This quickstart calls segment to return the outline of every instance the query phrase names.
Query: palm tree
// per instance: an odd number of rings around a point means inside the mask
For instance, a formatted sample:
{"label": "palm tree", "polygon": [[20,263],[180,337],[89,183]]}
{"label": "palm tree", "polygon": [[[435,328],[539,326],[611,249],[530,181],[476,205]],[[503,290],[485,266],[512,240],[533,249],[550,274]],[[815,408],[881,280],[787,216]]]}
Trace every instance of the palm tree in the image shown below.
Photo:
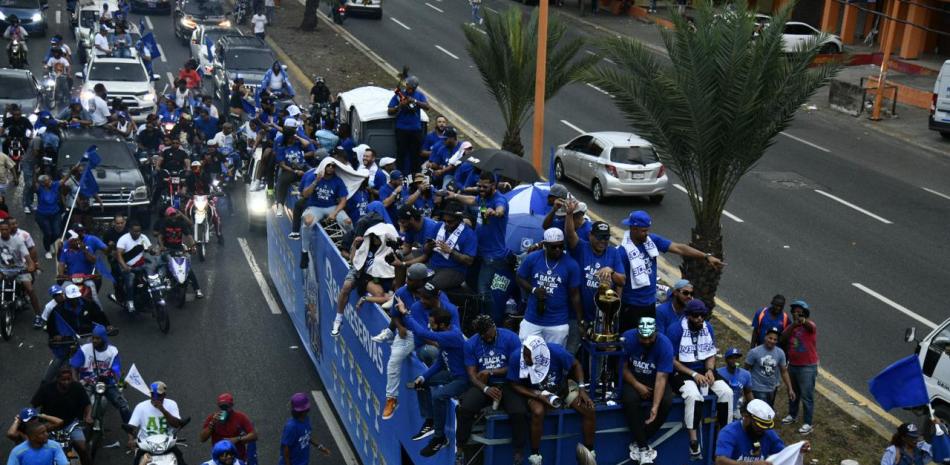
{"label": "palm tree", "polygon": [[[625,38],[609,38],[600,45],[601,54],[617,66],[602,64],[586,73],[587,80],[612,94],[615,102],[635,131],[654,145],[663,163],[678,176],[687,190],[695,222],[689,245],[723,258],[721,214],[737,183],[760,159],[779,133],[789,125],[799,107],[838,72],[840,62],[812,66],[819,49],[820,39],[793,53],[783,52],[782,32],[792,5],[787,5],[768,27],[758,30],[747,7],[739,6],[718,10],[706,0],[698,0],[693,25],[680,15],[674,15],[675,30],[663,32],[669,60],[660,59],[638,42]],[[680,270],[707,304],[712,306],[721,273],[701,259],[685,259]]]}
{"label": "palm tree", "polygon": [[[484,18],[485,35],[473,26],[466,27],[464,31],[468,42],[467,50],[478,69],[487,88],[499,105],[506,127],[502,149],[524,156],[524,147],[521,141],[521,129],[533,113],[533,98],[535,90],[535,76],[538,18],[536,10],[527,22],[523,20],[521,9],[513,7],[499,14],[488,12]],[[585,42],[580,38],[568,40],[564,37],[567,27],[553,14],[548,22],[547,63],[545,99],[551,99],[563,86],[576,80],[595,63],[596,57],[588,56],[576,57]]]}
{"label": "palm tree", "polygon": [[319,13],[320,0],[306,0],[304,13],[299,29],[305,31],[312,31],[316,29],[318,21],[317,17],[318,11]]}

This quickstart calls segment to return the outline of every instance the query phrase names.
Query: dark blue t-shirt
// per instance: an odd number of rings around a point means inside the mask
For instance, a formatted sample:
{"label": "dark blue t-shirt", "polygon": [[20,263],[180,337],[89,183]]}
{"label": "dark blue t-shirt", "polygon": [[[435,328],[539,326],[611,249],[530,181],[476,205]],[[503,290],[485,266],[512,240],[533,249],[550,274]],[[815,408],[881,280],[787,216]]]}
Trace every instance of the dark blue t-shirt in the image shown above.
{"label": "dark blue t-shirt", "polygon": [[[419,131],[422,129],[420,112],[422,111],[417,105],[414,109],[410,109],[408,105],[399,110],[396,116],[396,123],[395,128],[401,130]],[[419,102],[427,102],[427,98],[419,90],[404,93],[407,98],[413,98]],[[399,98],[394,95],[391,99],[388,106],[390,108],[396,108],[399,104]]]}
{"label": "dark blue t-shirt", "polygon": [[[667,328],[666,334],[672,344],[674,351],[674,357],[678,357],[681,350],[681,343],[684,336],[684,332],[682,324],[675,324]],[[684,363],[684,365],[695,371],[702,373],[705,373],[705,362],[701,360],[694,362]],[[704,327],[709,333],[713,346],[715,346],[715,335],[712,325],[708,323],[704,323]],[[707,348],[701,348],[700,352],[705,352]],[[710,348],[715,350],[715,347]],[[701,331],[696,333],[701,333]]]}
{"label": "dark blue t-shirt", "polygon": [[570,303],[570,296],[569,289],[578,289],[581,285],[581,277],[580,270],[576,261],[568,255],[563,255],[557,260],[546,260],[545,251],[540,250],[531,253],[524,259],[518,270],[518,276],[530,282],[533,287],[543,288],[547,293],[543,314],[539,314],[537,310],[537,298],[533,295],[529,295],[524,320],[539,326],[554,326],[568,324],[569,314],[572,310]]}
{"label": "dark blue t-shirt", "polygon": [[41,184],[37,188],[37,196],[38,200],[37,205],[37,212],[43,214],[54,214],[60,212],[59,195],[60,185],[60,181],[53,181],[48,189]]}
{"label": "dark blue t-shirt", "polygon": [[452,326],[444,331],[432,331],[428,328],[428,324],[423,325],[414,319],[406,319],[406,328],[415,334],[414,339],[417,345],[421,345],[423,340],[436,342],[440,350],[440,358],[422,375],[426,380],[444,369],[448,370],[454,378],[468,379],[464,361],[464,351],[465,337],[457,326]]}
{"label": "dark blue t-shirt", "polygon": [[767,332],[770,328],[775,327],[782,333],[791,322],[791,320],[783,310],[777,317],[774,317],[767,306],[756,311],[752,318],[752,323],[753,333],[757,334],[756,343],[759,344],[763,343]]}
{"label": "dark blue t-shirt", "polygon": [[512,382],[516,382],[540,390],[547,390],[551,392],[556,392],[559,386],[569,375],[574,362],[574,357],[561,345],[554,343],[547,343],[550,354],[550,366],[548,374],[542,382],[535,385],[531,384],[530,378],[520,378],[520,366],[523,350],[522,346],[511,352],[508,357],[508,366],[507,379]]}
{"label": "dark blue t-shirt", "polygon": [[445,137],[438,133],[436,129],[427,133],[423,141],[422,148],[423,151],[433,151],[433,148],[436,144],[445,140]]}
{"label": "dark blue t-shirt", "polygon": [[194,124],[204,137],[206,141],[212,139],[218,131],[218,119],[210,116],[207,118],[203,118],[199,117],[194,120]]}
{"label": "dark blue t-shirt", "polygon": [[345,210],[354,225],[367,211],[367,207],[369,203],[370,199],[369,193],[364,189],[358,189],[347,201]]}
{"label": "dark blue t-shirt", "polygon": [[[457,239],[453,248],[462,254],[473,257],[477,255],[478,249],[478,241],[475,232],[464,223],[460,223],[463,230]],[[449,258],[444,257],[436,247],[432,252],[429,261],[429,267],[435,270],[444,268],[457,270],[464,273],[468,270],[466,266],[452,259],[450,254]],[[438,226],[428,230],[423,242],[430,240],[436,240],[440,229],[444,223],[438,222]],[[441,240],[448,241],[453,232],[446,227],[445,235]]]}
{"label": "dark blue t-shirt", "polygon": [[398,187],[393,187],[390,183],[386,182],[379,190],[379,198],[381,202],[391,196],[397,189],[401,189],[401,198],[398,199],[392,202],[386,209],[392,219],[399,217],[397,215],[399,208],[403,206],[409,195],[408,187],[404,184]]}
{"label": "dark blue t-shirt", "polygon": [[420,194],[416,200],[412,205],[421,212],[424,217],[430,217],[432,213],[435,208],[434,195],[434,189],[430,187],[430,191],[428,196]]}
{"label": "dark blue t-shirt", "polygon": [[[622,302],[629,305],[646,306],[656,303],[657,262],[656,258],[650,258],[642,244],[635,245],[640,252],[646,267],[644,271],[649,276],[650,284],[636,289],[632,288],[634,270],[627,266],[627,277],[622,296]],[[661,236],[652,233],[648,235],[654,243],[659,253],[667,253],[672,242]],[[620,251],[625,263],[629,265],[629,260],[627,256],[626,249],[620,246]]]}
{"label": "dark blue t-shirt", "polygon": [[676,297],[670,296],[667,300],[656,308],[656,322],[657,332],[665,334],[671,326],[680,324],[683,317],[683,315],[677,314],[672,305],[673,299]]}
{"label": "dark blue t-shirt", "polygon": [[623,347],[625,357],[634,376],[642,383],[652,388],[658,372],[669,374],[673,372],[673,349],[669,339],[664,335],[657,332],[655,343],[648,349],[639,342],[639,333],[637,329],[632,329],[623,333]]}
{"label": "dark blue t-shirt", "polygon": [[[301,419],[290,418],[285,424],[281,437],[281,450],[279,454],[279,458],[278,465],[308,465],[309,461],[310,441],[312,428],[308,417]],[[284,460],[283,450],[283,446],[288,446],[290,453],[290,464],[286,464]]]}
{"label": "dark blue t-shirt", "polygon": [[[586,321],[593,321],[596,315],[595,298],[600,282],[596,274],[602,267],[609,267],[618,273],[625,274],[625,267],[622,255],[616,248],[608,245],[602,255],[596,255],[587,240],[580,238],[576,247],[570,250],[571,257],[578,263],[582,277],[582,283],[580,289],[582,305],[584,309],[584,317]],[[571,319],[576,318],[571,312]]]}
{"label": "dark blue t-shirt", "polygon": [[423,245],[426,241],[426,237],[430,236],[434,237],[437,233],[440,226],[440,223],[428,217],[422,217],[422,226],[419,231],[406,231],[404,234],[404,239],[407,243],[419,245]]}
{"label": "dark blue t-shirt", "polygon": [[298,139],[288,146],[284,145],[279,137],[277,142],[276,140],[274,144],[275,160],[278,165],[282,162],[286,162],[289,166],[299,168],[305,167],[304,148]]}
{"label": "dark blue t-shirt", "polygon": [[[496,328],[497,334],[494,343],[489,345],[484,342],[480,335],[475,334],[466,341],[464,350],[466,367],[475,367],[476,373],[485,370],[500,369],[508,366],[508,355],[521,348],[521,342],[517,334],[505,328]],[[489,384],[499,384],[505,381],[505,376],[494,376],[489,379]]]}
{"label": "dark blue t-shirt", "polygon": [[[492,197],[485,199],[479,196],[477,200],[477,205],[480,210],[477,216],[476,232],[478,239],[478,255],[484,259],[502,259],[507,256],[506,235],[508,219],[508,200],[501,194],[496,192]],[[496,216],[484,217],[482,209],[493,210],[500,206],[504,208],[504,215],[500,217]]]}
{"label": "dark blue t-shirt", "polygon": [[744,394],[746,388],[750,388],[751,384],[751,373],[747,370],[741,367],[737,367],[735,373],[730,373],[727,367],[721,367],[717,369],[717,373],[729,384],[733,392],[733,404],[734,408],[739,405],[738,402]]}
{"label": "dark blue t-shirt", "polygon": [[308,199],[308,206],[312,206],[324,208],[336,206],[341,198],[346,198],[348,194],[346,186],[342,179],[335,175],[329,178],[325,177],[319,180],[316,187],[311,195]]}
{"label": "dark blue t-shirt", "polygon": [[[785,448],[785,445],[774,430],[768,429],[758,441],[754,441],[744,430],[741,422],[734,422],[721,429],[716,444],[716,456],[722,456],[740,462],[753,462],[763,460]],[[759,442],[760,448],[755,448],[755,442]]]}
{"label": "dark blue t-shirt", "polygon": [[[91,263],[86,260],[85,253],[81,250],[70,249],[68,245],[64,245],[58,257],[59,261],[64,263],[68,274],[91,274],[95,266],[95,262]],[[89,251],[94,255],[99,251],[107,248],[106,244],[96,236],[90,235],[84,236],[84,244]]]}
{"label": "dark blue t-shirt", "polygon": [[[429,310],[425,307],[421,301],[416,301],[409,309],[409,318],[413,319],[422,326],[426,327],[429,323]],[[448,300],[447,295],[440,291],[440,298],[441,308],[447,311],[451,314],[451,323],[455,328],[460,328],[460,321],[458,308]]]}

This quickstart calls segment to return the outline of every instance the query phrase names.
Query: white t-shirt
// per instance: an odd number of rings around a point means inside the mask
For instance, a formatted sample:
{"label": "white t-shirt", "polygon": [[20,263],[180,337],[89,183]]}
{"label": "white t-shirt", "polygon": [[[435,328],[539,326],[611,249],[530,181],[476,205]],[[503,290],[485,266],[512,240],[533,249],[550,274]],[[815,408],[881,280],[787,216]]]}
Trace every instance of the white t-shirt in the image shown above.
{"label": "white t-shirt", "polygon": [[18,228],[15,234],[17,237],[21,238],[28,249],[35,247],[35,243],[30,233],[25,230]]}
{"label": "white t-shirt", "polygon": [[20,236],[11,235],[6,241],[0,236],[0,266],[13,267],[26,267],[26,259],[29,254],[28,248]]}
{"label": "white t-shirt", "polygon": [[97,56],[104,56],[111,52],[111,50],[108,38],[104,34],[99,33],[94,36],[94,54]]}
{"label": "white t-shirt", "polygon": [[[139,428],[138,437],[142,439],[155,434],[168,434],[175,431],[168,425],[167,420],[160,410],[151,405],[151,400],[145,400],[136,405],[132,413],[129,424]],[[180,414],[178,406],[176,402],[167,398],[163,400],[163,407],[173,416],[180,419]]]}
{"label": "white t-shirt", "polygon": [[223,131],[219,131],[211,140],[215,141],[218,147],[226,147],[233,150],[234,144],[234,135],[233,131],[230,135],[225,135]]}
{"label": "white t-shirt", "polygon": [[[118,349],[112,345],[108,345],[104,350],[100,351],[95,349],[92,343],[86,343],[79,348],[83,358],[83,362],[81,366],[77,367],[81,377],[85,376],[84,380],[91,382],[95,382],[95,373],[97,369],[102,374],[112,369],[113,362],[119,354]],[[116,377],[120,373],[115,373]]]}
{"label": "white t-shirt", "polygon": [[265,32],[265,25],[267,24],[267,20],[266,16],[260,13],[258,13],[251,17],[251,21],[254,26],[253,31],[255,33],[261,33]]}
{"label": "white t-shirt", "polygon": [[107,102],[96,94],[89,102],[89,112],[92,118],[93,125],[97,126],[101,126],[106,124],[110,115],[110,111]]}
{"label": "white t-shirt", "polygon": [[137,245],[141,245],[144,249],[142,251],[131,259],[125,262],[130,266],[137,266],[144,258],[145,250],[149,248],[152,244],[146,234],[141,234],[137,240],[132,238],[131,233],[126,233],[116,242],[116,248],[128,252]]}
{"label": "white t-shirt", "polygon": [[284,82],[284,78],[282,73],[274,73],[271,78],[269,82],[269,88],[272,90],[279,90],[283,88]]}
{"label": "white t-shirt", "polygon": [[58,75],[66,74],[70,64],[68,60],[62,57],[60,58],[51,57],[46,64],[47,67],[51,68],[54,73]]}

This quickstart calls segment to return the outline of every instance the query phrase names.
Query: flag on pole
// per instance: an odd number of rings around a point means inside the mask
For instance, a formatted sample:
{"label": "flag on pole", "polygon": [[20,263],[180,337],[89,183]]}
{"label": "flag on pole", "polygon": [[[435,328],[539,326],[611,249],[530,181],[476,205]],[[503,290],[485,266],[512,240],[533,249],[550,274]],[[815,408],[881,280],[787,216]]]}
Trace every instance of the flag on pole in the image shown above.
{"label": "flag on pole", "polygon": [[931,442],[933,461],[938,464],[950,463],[950,436],[947,431],[947,426],[943,424],[936,425],[935,432]]}
{"label": "flag on pole", "polygon": [[145,35],[145,31],[147,30],[144,15],[139,21],[139,31],[140,35]]}
{"label": "flag on pole", "polygon": [[97,145],[92,145],[87,150],[83,156],[83,160],[87,163],[80,179],[79,186],[79,193],[88,198],[93,198],[98,194],[99,188],[93,171],[101,161],[101,157],[97,154]]}
{"label": "flag on pole", "polygon": [[922,371],[916,355],[909,355],[886,368],[869,381],[869,390],[879,404],[886,410],[894,408],[907,408],[918,407],[930,403]]}
{"label": "flag on pole", "polygon": [[147,34],[143,34],[140,40],[144,47],[148,47],[151,57],[154,60],[160,58],[162,55],[157,45],[157,43],[152,32],[148,32]]}
{"label": "flag on pole", "polygon": [[133,363],[125,378],[125,383],[140,392],[147,397],[151,396],[148,384],[144,380],[134,363]]}
{"label": "flag on pole", "polygon": [[214,57],[213,50],[213,45],[211,40],[210,37],[206,36],[205,39],[205,45],[207,54],[207,58],[209,62],[212,62]]}

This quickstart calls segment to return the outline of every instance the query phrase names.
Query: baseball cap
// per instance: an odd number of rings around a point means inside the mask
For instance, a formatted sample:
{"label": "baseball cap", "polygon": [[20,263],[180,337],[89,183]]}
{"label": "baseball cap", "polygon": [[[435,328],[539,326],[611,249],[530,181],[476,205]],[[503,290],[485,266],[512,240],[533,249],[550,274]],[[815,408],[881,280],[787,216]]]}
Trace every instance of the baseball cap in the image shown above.
{"label": "baseball cap", "polygon": [[765,402],[759,399],[754,399],[749,402],[746,409],[752,418],[754,423],[759,427],[765,429],[771,429],[774,425],[774,410]]}
{"label": "baseball cap", "polygon": [[28,408],[23,408],[20,412],[18,416],[21,422],[25,423],[30,421],[38,417],[38,412],[34,408],[26,407]]}
{"label": "baseball cap", "polygon": [[66,298],[72,299],[81,297],[81,291],[76,285],[72,284],[68,284],[68,285],[64,287],[64,291]]}
{"label": "baseball cap", "polygon": [[543,241],[546,243],[555,243],[564,241],[564,234],[561,229],[552,227],[545,230],[543,236]]}
{"label": "baseball cap", "polygon": [[403,174],[400,170],[396,169],[397,170],[393,170],[390,174],[390,180],[400,180],[403,178]]}
{"label": "baseball cap", "polygon": [[708,313],[708,309],[703,301],[699,299],[693,299],[685,306],[684,313],[688,315],[693,314],[699,314],[704,315]]}
{"label": "baseball cap", "polygon": [[603,221],[598,221],[592,224],[591,234],[596,238],[601,239],[610,239],[610,225]]}
{"label": "baseball cap", "polygon": [[741,356],[742,352],[739,348],[735,347],[730,347],[726,352],[724,356],[727,359],[734,356]]}
{"label": "baseball cap", "polygon": [[294,128],[299,127],[299,123],[296,119],[292,118],[288,118],[284,120],[283,125],[285,127],[290,127]]}
{"label": "baseball cap", "polygon": [[305,412],[310,410],[310,402],[308,396],[304,393],[300,392],[293,394],[290,400],[291,405],[293,412]]}
{"label": "baseball cap", "polygon": [[191,162],[191,167],[199,167],[201,166],[201,162],[196,160]]}
{"label": "baseball cap", "polygon": [[214,139],[210,139],[205,142],[205,143],[206,146],[213,147],[211,146],[216,147],[217,145],[217,141]]}
{"label": "baseball cap", "polygon": [[623,220],[622,223],[624,225],[634,227],[643,227],[648,228],[652,225],[652,220],[649,214],[642,210],[638,210],[630,213],[627,219]]}
{"label": "baseball cap", "polygon": [[426,177],[424,174],[420,173],[416,173],[413,177],[413,183],[415,183],[424,182]]}
{"label": "baseball cap", "polygon": [[806,310],[810,310],[810,308],[806,301],[802,300],[795,300],[790,304],[790,308],[799,307]]}
{"label": "baseball cap", "polygon": [[415,218],[421,217],[421,212],[415,206],[411,205],[406,205],[397,210],[397,219],[408,220]]}
{"label": "baseball cap", "polygon": [[379,158],[378,165],[379,167],[383,167],[392,164],[396,162],[396,159],[392,157],[384,157],[380,159]]}
{"label": "baseball cap", "polygon": [[415,281],[427,279],[434,275],[434,271],[428,268],[425,264],[421,263],[416,263],[407,268],[407,278]]}
{"label": "baseball cap", "polygon": [[160,381],[156,381],[150,384],[150,391],[152,395],[162,395],[166,394],[167,390],[167,386],[164,382]]}
{"label": "baseball cap", "polygon": [[295,105],[290,105],[287,109],[289,116],[294,117],[300,115],[301,111],[299,107]]}
{"label": "baseball cap", "polygon": [[426,282],[424,286],[420,289],[420,293],[425,296],[430,297],[434,297],[438,295],[439,291],[437,287],[431,282]]}
{"label": "baseball cap", "polygon": [[446,138],[457,138],[457,132],[455,128],[451,127],[447,127],[443,132],[443,136]]}
{"label": "baseball cap", "polygon": [[680,279],[673,285],[673,289],[676,290],[680,290],[686,287],[692,286],[691,282],[685,279]]}
{"label": "baseball cap", "polygon": [[168,206],[164,212],[165,216],[172,216],[176,214],[177,210],[173,207],[170,206],[169,208]]}
{"label": "baseball cap", "polygon": [[229,393],[221,393],[217,399],[217,403],[219,406],[224,405],[233,405],[234,401],[233,396]]}
{"label": "baseball cap", "polygon": [[64,292],[63,288],[59,285],[55,284],[50,287],[48,292],[51,297],[56,295],[63,294]]}
{"label": "baseball cap", "polygon": [[776,327],[773,326],[766,329],[766,335],[773,333],[780,336],[781,334],[780,328]]}
{"label": "baseball cap", "polygon": [[638,325],[638,332],[640,337],[650,337],[655,334],[656,330],[656,320],[651,317],[642,317]]}
{"label": "baseball cap", "polygon": [[457,203],[453,202],[446,205],[443,210],[443,216],[447,215],[452,216],[462,216],[464,213],[464,209]]}
{"label": "baseball cap", "polygon": [[566,199],[569,195],[567,188],[561,184],[555,184],[550,187],[548,196],[551,196],[562,199]]}
{"label": "baseball cap", "polygon": [[916,438],[920,436],[919,430],[916,424],[912,423],[902,423],[898,429],[898,433],[912,438]]}

